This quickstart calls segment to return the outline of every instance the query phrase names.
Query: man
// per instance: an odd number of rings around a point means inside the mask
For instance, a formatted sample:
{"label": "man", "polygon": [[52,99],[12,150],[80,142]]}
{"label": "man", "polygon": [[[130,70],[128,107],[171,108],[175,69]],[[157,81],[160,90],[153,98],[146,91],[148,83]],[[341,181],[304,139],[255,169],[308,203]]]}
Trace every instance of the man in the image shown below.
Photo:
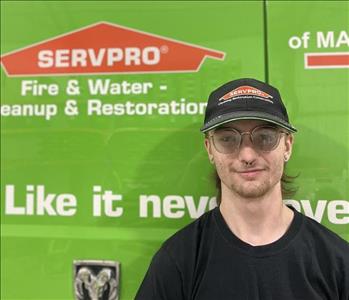
{"label": "man", "polygon": [[290,159],[294,139],[293,135],[297,130],[290,124],[287,112],[277,89],[265,83],[252,79],[239,79],[227,83],[211,93],[207,106],[204,125],[201,130],[205,135],[205,145],[210,161],[214,164],[220,180],[220,196],[218,207],[206,213],[198,219],[168,239],[154,257],[136,297],[137,300],[179,299],[217,300],[234,299],[288,300],[349,299],[349,244],[317,222],[303,215],[283,203],[281,179],[283,175],[285,163]]}

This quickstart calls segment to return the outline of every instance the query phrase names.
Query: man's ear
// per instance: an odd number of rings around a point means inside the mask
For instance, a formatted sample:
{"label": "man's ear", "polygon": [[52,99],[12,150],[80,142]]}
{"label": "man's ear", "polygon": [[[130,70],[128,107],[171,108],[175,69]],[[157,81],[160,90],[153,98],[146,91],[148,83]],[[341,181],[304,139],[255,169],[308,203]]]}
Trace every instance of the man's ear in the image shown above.
{"label": "man's ear", "polygon": [[294,140],[294,136],[293,134],[289,134],[285,136],[285,151],[284,155],[285,161],[288,161],[290,159],[292,152],[293,144]]}
{"label": "man's ear", "polygon": [[212,146],[210,142],[209,138],[205,137],[205,138],[204,142],[207,153],[208,153],[208,157],[211,163],[214,163],[214,160],[212,152]]}

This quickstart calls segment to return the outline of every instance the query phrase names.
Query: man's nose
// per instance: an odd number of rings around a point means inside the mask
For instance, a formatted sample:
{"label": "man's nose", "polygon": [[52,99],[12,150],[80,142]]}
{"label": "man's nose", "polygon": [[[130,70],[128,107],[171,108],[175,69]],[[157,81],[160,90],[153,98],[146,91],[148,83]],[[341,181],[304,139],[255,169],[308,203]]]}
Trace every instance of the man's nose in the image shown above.
{"label": "man's nose", "polygon": [[251,135],[249,134],[243,134],[242,137],[239,150],[239,159],[244,163],[252,164],[256,159],[258,155],[257,151],[255,149],[251,139]]}

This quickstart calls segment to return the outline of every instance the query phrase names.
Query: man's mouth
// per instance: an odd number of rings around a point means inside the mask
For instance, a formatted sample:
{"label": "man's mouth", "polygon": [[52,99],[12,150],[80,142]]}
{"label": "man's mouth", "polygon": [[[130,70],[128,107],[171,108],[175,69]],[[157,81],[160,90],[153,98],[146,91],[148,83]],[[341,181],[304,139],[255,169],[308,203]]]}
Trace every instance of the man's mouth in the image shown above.
{"label": "man's mouth", "polygon": [[246,179],[253,179],[259,175],[265,170],[263,169],[250,169],[248,170],[238,171],[237,173],[241,176]]}

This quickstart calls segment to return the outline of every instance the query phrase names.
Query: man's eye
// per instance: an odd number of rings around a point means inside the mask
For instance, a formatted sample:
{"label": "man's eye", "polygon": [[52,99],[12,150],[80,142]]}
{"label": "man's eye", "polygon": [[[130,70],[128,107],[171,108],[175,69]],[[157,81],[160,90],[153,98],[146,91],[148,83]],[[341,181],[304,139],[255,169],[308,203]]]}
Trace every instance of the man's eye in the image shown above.
{"label": "man's eye", "polygon": [[226,136],[228,137],[222,137],[221,136],[220,141],[225,142],[229,142],[230,141],[230,137]]}
{"label": "man's eye", "polygon": [[233,135],[222,135],[224,136],[220,136],[219,141],[226,143],[233,143],[237,141],[237,137]]}
{"label": "man's eye", "polygon": [[265,134],[261,135],[260,134],[260,139],[264,141],[267,141],[272,139],[273,138],[269,135]]}
{"label": "man's eye", "polygon": [[259,143],[266,144],[270,143],[274,141],[274,136],[270,134],[261,134],[259,135],[258,135],[257,139]]}

